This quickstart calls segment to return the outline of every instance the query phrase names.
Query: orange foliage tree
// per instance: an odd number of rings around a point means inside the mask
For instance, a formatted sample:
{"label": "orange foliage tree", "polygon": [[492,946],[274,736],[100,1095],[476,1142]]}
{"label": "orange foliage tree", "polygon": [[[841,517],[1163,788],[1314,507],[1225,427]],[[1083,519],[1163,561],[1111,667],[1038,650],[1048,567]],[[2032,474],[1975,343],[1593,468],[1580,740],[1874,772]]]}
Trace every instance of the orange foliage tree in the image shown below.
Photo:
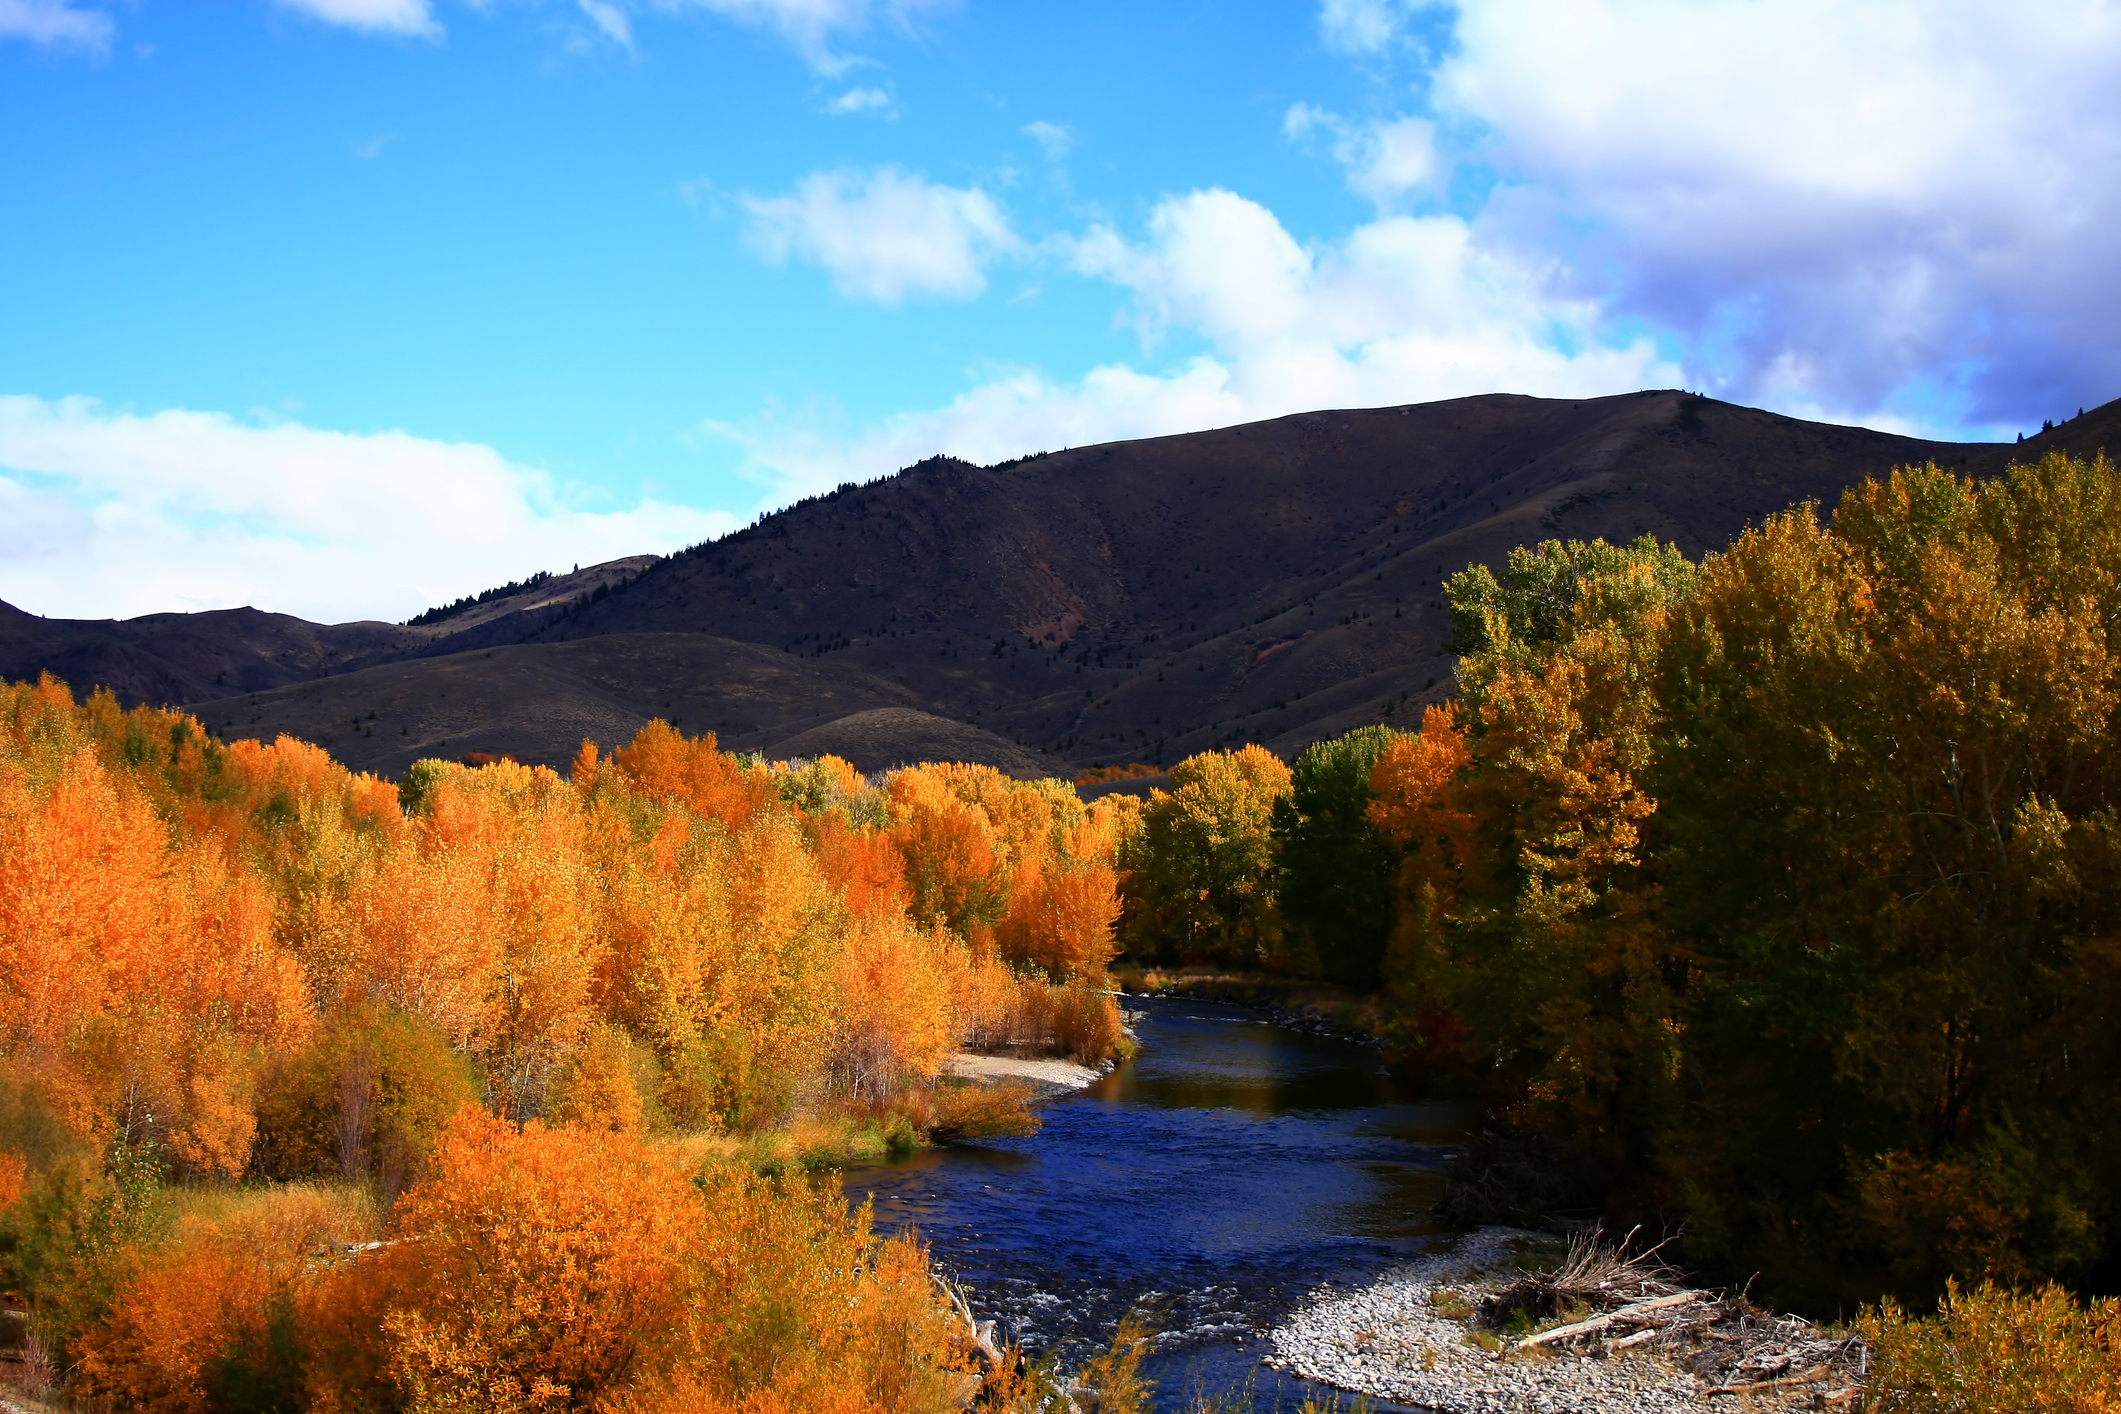
{"label": "orange foliage tree", "polygon": [[[0,687],[0,1203],[28,1225],[5,1261],[95,1398],[177,1409],[215,1401],[214,1380],[267,1378],[293,1322],[423,1408],[477,1399],[540,1405],[608,1387],[643,1407],[915,1408],[933,1392],[934,1302],[917,1249],[871,1242],[858,1222],[735,1180],[722,1208],[743,1242],[702,1216],[696,1191],[652,1154],[668,1128],[759,1127],[820,1107],[931,1113],[924,1088],[967,1039],[1027,1039],[1015,1016],[1100,1013],[1030,1037],[1096,1058],[1117,1040],[1116,1012],[1102,994],[1123,811],[1085,808],[1066,785],[1014,782],[984,767],[919,767],[872,784],[843,761],[756,763],[654,722],[609,757],[586,743],[569,778],[514,762],[417,762],[394,787],[296,741],[218,743],[185,714],[74,698],[49,679]],[[284,1243],[193,1222],[159,1238],[152,1178],[171,1168],[186,1179],[331,1176],[373,1181],[419,1240],[317,1284]],[[521,1210],[524,1272],[603,1272],[534,1344],[512,1345],[501,1313],[530,1299],[526,1285],[477,1310],[449,1295],[462,1192]],[[802,1328],[803,1356],[690,1321],[691,1356],[727,1337],[712,1379],[624,1344],[642,1309],[719,1310],[740,1334],[750,1305],[821,1287],[826,1259],[839,1264]],[[556,1199],[560,1174],[592,1197],[632,1194],[640,1212],[582,1206],[568,1252],[532,1243],[532,1209]],[[489,1356],[506,1366],[482,1395],[452,1373]],[[355,1309],[392,1313],[382,1347],[360,1334]],[[863,1371],[855,1403],[827,1376],[841,1356]],[[468,1099],[478,1105],[436,1156],[443,1113]],[[1064,1004],[1016,966],[1069,982]]]}
{"label": "orange foliage tree", "polygon": [[407,1195],[400,1218],[401,1243],[336,1270],[309,1297],[314,1327],[332,1336],[310,1374],[318,1409],[367,1407],[377,1377],[396,1389],[406,1410],[548,1410],[602,1408],[937,1410],[950,1407],[951,1375],[967,1353],[918,1252],[905,1238],[883,1243],[828,1189],[788,1192],[733,1170],[694,1180],[660,1152],[620,1133],[510,1125],[467,1112],[443,1140],[433,1179]]}

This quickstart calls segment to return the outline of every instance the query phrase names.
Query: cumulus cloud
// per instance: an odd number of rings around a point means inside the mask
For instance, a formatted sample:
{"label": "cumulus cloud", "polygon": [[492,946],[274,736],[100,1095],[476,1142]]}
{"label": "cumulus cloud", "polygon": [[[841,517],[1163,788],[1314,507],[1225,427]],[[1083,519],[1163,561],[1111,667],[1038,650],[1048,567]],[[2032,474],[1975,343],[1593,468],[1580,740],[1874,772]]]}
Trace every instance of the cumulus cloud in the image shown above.
{"label": "cumulus cloud", "polygon": [[1402,0],[1322,0],[1319,21],[1321,39],[1329,50],[1351,54],[1376,54],[1389,47],[1400,31],[1408,5]]}
{"label": "cumulus cloud", "polygon": [[1021,130],[1039,144],[1049,161],[1059,161],[1066,157],[1074,146],[1074,135],[1067,127],[1039,119],[1026,125]]}
{"label": "cumulus cloud", "polygon": [[1516,249],[1567,256],[1578,294],[1673,330],[1687,343],[1689,379],[1747,400],[1810,405],[1865,417],[1896,406],[1939,424],[2009,424],[2121,393],[2121,149],[2121,112],[2111,82],[2121,67],[2121,9],[2103,0],[2058,0],[2030,7],[1987,0],[1882,0],[1854,7],[1831,0],[1586,0],[1559,8],[1533,0],[1466,0],[1457,16],[1455,49],[1432,77],[1438,112],[1488,134],[1483,154],[1506,178],[1481,223],[1485,238]]}
{"label": "cumulus cloud", "polygon": [[838,114],[854,114],[881,109],[888,109],[891,105],[890,96],[884,89],[873,87],[854,87],[828,104],[828,111]]}
{"label": "cumulus cloud", "polygon": [[435,37],[442,31],[432,16],[428,0],[276,0],[284,7],[300,11],[329,24],[376,33],[390,33]]}
{"label": "cumulus cloud", "polygon": [[1161,201],[1139,239],[1098,227],[1067,247],[1074,268],[1129,292],[1135,322],[1150,339],[1179,328],[1205,340],[1209,350],[1161,373],[1107,364],[1076,380],[1054,380],[1034,370],[1009,370],[982,382],[942,408],[913,412],[851,430],[815,414],[708,427],[742,446],[750,472],[796,495],[856,476],[880,475],[940,450],[985,463],[1041,449],[1192,430],[1323,407],[1385,405],[1496,391],[1586,397],[1675,382],[1676,372],[1647,340],[1611,341],[1593,304],[1550,297],[1544,272],[1486,252],[1459,218],[1389,216],[1361,226],[1341,242],[1315,248],[1299,244],[1266,208],[1226,190],[1204,190]]}
{"label": "cumulus cloud", "polygon": [[630,50],[634,47],[630,19],[618,5],[607,0],[577,0],[579,9],[603,35],[613,43]]}
{"label": "cumulus cloud", "polygon": [[651,0],[655,7],[666,11],[703,10],[744,25],[776,33],[795,48],[814,69],[829,75],[842,74],[858,61],[837,49],[840,42],[879,25],[907,31],[920,16],[953,7],[955,0]]}
{"label": "cumulus cloud", "polygon": [[36,45],[58,48],[76,48],[96,53],[107,51],[114,26],[109,15],[101,11],[77,8],[68,0],[0,0],[0,38],[20,39]]}
{"label": "cumulus cloud", "polygon": [[91,400],[0,396],[0,598],[32,612],[74,617],[124,617],[155,611],[255,606],[319,620],[395,619],[534,571],[680,547],[733,529],[733,517],[650,500],[622,510],[596,504],[544,473],[512,463],[487,446],[427,440],[399,432],[356,436],[289,423],[258,425],[215,414],[172,409],[145,415],[111,412]]}
{"label": "cumulus cloud", "polygon": [[1284,119],[1284,134],[1298,141],[1322,134],[1330,139],[1333,157],[1345,170],[1350,187],[1382,209],[1393,209],[1411,195],[1436,189],[1446,174],[1446,165],[1439,155],[1434,124],[1422,118],[1405,116],[1362,123],[1351,122],[1328,110],[1299,102],[1290,107]]}
{"label": "cumulus cloud", "polygon": [[968,299],[984,291],[986,263],[1023,247],[996,204],[978,187],[952,188],[890,166],[863,171],[845,169],[811,174],[788,196],[742,198],[749,219],[746,238],[761,258],[778,265],[796,258],[824,268],[842,294],[894,306],[910,296]]}

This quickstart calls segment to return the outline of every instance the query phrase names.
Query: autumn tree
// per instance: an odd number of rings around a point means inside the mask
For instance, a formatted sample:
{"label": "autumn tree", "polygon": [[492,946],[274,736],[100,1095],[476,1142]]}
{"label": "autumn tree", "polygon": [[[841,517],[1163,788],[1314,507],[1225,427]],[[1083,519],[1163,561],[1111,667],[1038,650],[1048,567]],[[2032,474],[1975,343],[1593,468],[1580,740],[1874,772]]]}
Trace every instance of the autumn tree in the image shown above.
{"label": "autumn tree", "polygon": [[1126,938],[1130,950],[1150,959],[1166,957],[1244,967],[1283,962],[1283,931],[1272,893],[1272,811],[1291,786],[1290,768],[1262,746],[1248,745],[1234,752],[1211,752],[1193,756],[1173,767],[1171,791],[1154,791],[1123,862],[1128,874]]}
{"label": "autumn tree", "polygon": [[1904,470],[1848,492],[1829,531],[1803,509],[1771,522],[1704,564],[1701,592],[1673,632],[1663,669],[1673,726],[1659,778],[1676,857],[1671,907],[1704,956],[1693,1042],[1723,1124],[1712,1143],[1672,1147],[1674,1170],[1720,1202],[1702,1243],[1741,1253],[1776,1247],[1810,1280],[1860,1261],[1884,1264],[1919,1290],[1949,1274],[2025,1277],[2083,1271],[2114,1240],[2116,1156],[2097,1135],[2117,1056],[2097,1017],[2116,999],[2108,943],[2121,919],[2112,829],[2115,608],[2121,569],[2113,466],[2054,455],[1983,484],[1931,467]]}

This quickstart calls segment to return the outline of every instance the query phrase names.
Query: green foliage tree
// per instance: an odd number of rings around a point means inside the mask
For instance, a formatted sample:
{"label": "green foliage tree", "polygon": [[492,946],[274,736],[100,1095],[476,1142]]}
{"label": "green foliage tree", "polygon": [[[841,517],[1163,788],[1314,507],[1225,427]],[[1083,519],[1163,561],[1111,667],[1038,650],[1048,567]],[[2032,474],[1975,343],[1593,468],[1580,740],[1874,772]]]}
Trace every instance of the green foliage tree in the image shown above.
{"label": "green foliage tree", "polygon": [[2116,829],[2114,609],[2121,568],[2113,466],[2052,455],[1984,485],[1922,467],[1850,491],[1827,531],[1804,509],[1771,522],[1704,566],[1702,593],[1674,625],[1661,671],[1669,721],[1655,781],[1669,842],[1671,915],[1699,956],[1689,1044],[1720,1123],[1669,1150],[1668,1170],[1714,1219],[1697,1225],[1697,1246],[1735,1260],[1775,1253],[1788,1280],[1817,1287],[1883,1270],[1902,1290],[1930,1295],[1946,1275],[2023,1279],[2085,1272],[2113,1243],[2118,1156],[2104,1117],[2121,1070],[2104,1016],[2116,1002],[2112,939],[2121,931],[2121,836]]}
{"label": "green foliage tree", "polygon": [[1518,547],[1509,553],[1502,575],[1478,564],[1452,577],[1445,589],[1452,630],[1447,649],[1469,659],[1497,653],[1507,661],[1521,661],[1526,653],[1567,640],[1588,623],[1640,623],[1646,614],[1690,595],[1697,571],[1673,545],[1662,545],[1646,534],[1624,548],[1604,541],[1546,541],[1533,548]]}
{"label": "green foliage tree", "polygon": [[1345,985],[1367,990],[1377,987],[1393,920],[1395,853],[1389,840],[1366,817],[1374,798],[1369,782],[1373,767],[1399,733],[1382,726],[1368,726],[1307,748],[1292,768],[1290,793],[1275,800],[1271,821],[1278,868],[1277,899],[1291,936],[1287,950],[1299,970],[1319,973]]}
{"label": "green foliage tree", "polygon": [[261,1157],[266,1171],[281,1179],[318,1176],[377,1177],[391,1195],[423,1172],[439,1133],[459,1108],[480,1102],[470,1063],[438,1029],[414,1015],[358,1008],[333,1014],[315,1037],[269,1075],[258,1102]]}

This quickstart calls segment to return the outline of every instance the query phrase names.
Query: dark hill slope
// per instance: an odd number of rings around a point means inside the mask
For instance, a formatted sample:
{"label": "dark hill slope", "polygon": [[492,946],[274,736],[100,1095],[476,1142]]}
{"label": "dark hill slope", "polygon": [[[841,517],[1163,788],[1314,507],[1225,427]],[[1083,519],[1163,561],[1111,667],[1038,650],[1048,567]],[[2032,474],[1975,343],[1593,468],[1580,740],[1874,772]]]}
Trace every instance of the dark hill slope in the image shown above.
{"label": "dark hill slope", "polygon": [[2013,461],[2033,461],[2049,450],[2059,450],[2087,460],[2099,454],[2121,455],[2121,399],[2092,409],[2014,444],[1997,444],[1970,455],[1964,469],[1982,477],[1999,474]]}
{"label": "dark hill slope", "polygon": [[834,664],[816,665],[764,646],[693,634],[620,633],[550,645],[510,646],[388,663],[263,692],[194,705],[201,722],[224,739],[292,734],[323,746],[352,768],[395,774],[420,757],[489,752],[565,768],[584,737],[608,749],[627,740],[651,718],[660,717],[693,734],[713,730],[732,748],[762,751],[789,737],[874,708],[914,706],[913,695],[897,685]]}
{"label": "dark hill slope", "polygon": [[143,701],[182,705],[241,692],[262,691],[337,671],[370,658],[397,655],[420,644],[420,633],[377,621],[329,626],[250,608],[194,613],[155,614],[128,620],[50,620],[0,602],[0,677],[30,679],[47,670],[82,690],[107,685],[129,705]]}
{"label": "dark hill slope", "polygon": [[655,565],[658,557],[641,555],[555,576],[532,589],[484,603],[427,626],[408,626],[371,621],[326,626],[251,608],[194,613],[164,613],[123,620],[42,619],[0,602],[0,678],[27,680],[47,670],[81,690],[108,685],[128,706],[142,701],[185,705],[278,688],[401,658],[511,644],[576,612]]}
{"label": "dark hill slope", "polygon": [[1695,553],[1724,544],[1742,525],[1806,497],[1829,500],[1850,482],[1899,462],[1990,452],[1790,419],[1668,391],[1583,401],[1487,396],[1412,407],[1310,414],[1228,429],[1073,450],[990,469],[938,458],[884,481],[807,501],[738,534],[661,563],[627,589],[547,630],[547,639],[646,629],[747,638],[902,684],[929,711],[974,723],[1074,761],[1172,758],[1222,741],[1259,739],[1283,750],[1386,714],[1447,686],[1441,578],[1544,537],[1629,539],[1648,532]]}
{"label": "dark hill slope", "polygon": [[644,558],[588,568],[416,630],[383,625],[315,626],[249,611],[86,625],[0,615],[0,673],[21,678],[47,666],[81,687],[107,681],[128,697],[195,703],[217,731],[310,736],[369,768],[396,769],[418,754],[506,751],[564,762],[585,733],[608,745],[654,714],[752,751],[839,739],[818,727],[879,708],[843,734],[874,759],[914,759],[941,740],[926,712],[979,730],[965,738],[1001,764],[1166,760],[1239,739],[1287,751],[1369,720],[1403,720],[1450,685],[1440,584],[1449,573],[1546,537],[1629,539],[1647,532],[1696,553],[1722,545],[1745,524],[1807,497],[1830,503],[1846,485],[1898,463],[1933,459],[1979,471],[2112,425],[2121,405],[2110,405],[2020,446],[1941,444],[1792,419],[1669,391],[1579,401],[1495,395],[1407,407],[1311,414],[1207,432],[1078,449],[987,469],[940,457],[878,482],[802,502],[743,532],[664,561]]}

